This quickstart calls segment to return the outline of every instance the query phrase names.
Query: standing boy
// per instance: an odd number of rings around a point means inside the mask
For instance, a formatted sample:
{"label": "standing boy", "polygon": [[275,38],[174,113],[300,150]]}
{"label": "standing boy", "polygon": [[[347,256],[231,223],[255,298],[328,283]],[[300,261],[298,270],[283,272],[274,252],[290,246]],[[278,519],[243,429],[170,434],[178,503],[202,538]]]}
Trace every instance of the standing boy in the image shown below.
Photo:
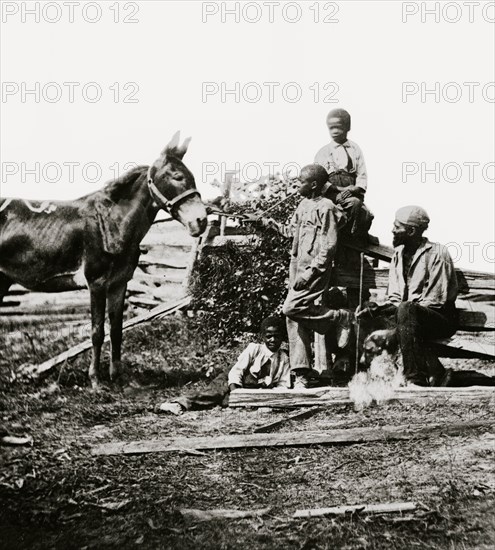
{"label": "standing boy", "polygon": [[289,233],[293,238],[289,276],[289,291],[283,307],[283,312],[286,316],[289,341],[289,353],[291,369],[296,373],[296,387],[307,387],[312,355],[312,330],[324,334],[335,328],[338,348],[345,348],[349,342],[352,314],[345,310],[331,308],[314,302],[319,301],[328,287],[330,281],[332,261],[336,251],[338,226],[343,217],[341,210],[329,199],[321,196],[328,179],[327,171],[320,164],[311,164],[301,169],[299,193],[304,196],[292,219],[289,231],[272,220],[263,220],[263,224],[275,226],[283,235]]}
{"label": "standing boy", "polygon": [[351,236],[365,238],[371,225],[373,216],[364,205],[364,198],[367,188],[367,171],[362,151],[357,144],[347,139],[347,135],[351,128],[351,118],[349,113],[343,109],[337,109],[330,111],[326,120],[330,135],[332,141],[320,149],[315,157],[315,163],[319,164],[325,168],[329,175],[328,183],[323,192],[325,196],[344,209],[347,219],[346,230]]}

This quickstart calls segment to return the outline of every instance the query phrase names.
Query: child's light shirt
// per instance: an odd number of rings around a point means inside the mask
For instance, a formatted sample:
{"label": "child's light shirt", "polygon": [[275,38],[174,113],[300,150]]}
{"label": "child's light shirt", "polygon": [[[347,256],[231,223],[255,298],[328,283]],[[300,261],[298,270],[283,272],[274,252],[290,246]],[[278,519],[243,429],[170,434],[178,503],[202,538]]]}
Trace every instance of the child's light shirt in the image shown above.
{"label": "child's light shirt", "polygon": [[346,151],[346,149],[352,161],[353,166],[349,173],[356,173],[356,185],[365,190],[367,189],[367,174],[366,167],[362,151],[358,145],[352,141],[348,140],[342,144],[340,144],[332,140],[332,141],[320,149],[316,154],[314,162],[324,167],[329,174],[339,170],[347,170],[349,160]]}
{"label": "child's light shirt", "polygon": [[244,377],[248,372],[253,378],[257,379],[260,386],[269,387],[278,387],[291,388],[289,359],[287,353],[281,349],[275,352],[270,351],[265,344],[250,343],[240,355],[236,363],[229,372],[228,380],[228,384],[236,384],[242,386]]}

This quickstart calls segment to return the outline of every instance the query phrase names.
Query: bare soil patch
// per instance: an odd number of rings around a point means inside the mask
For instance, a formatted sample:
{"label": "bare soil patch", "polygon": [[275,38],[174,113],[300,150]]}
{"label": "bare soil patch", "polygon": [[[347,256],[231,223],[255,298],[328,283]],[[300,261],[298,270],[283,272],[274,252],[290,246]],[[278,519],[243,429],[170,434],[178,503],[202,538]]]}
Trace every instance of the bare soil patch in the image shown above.
{"label": "bare soil patch", "polygon": [[[24,362],[45,359],[69,342],[33,335],[15,338],[15,352],[8,345],[12,335],[0,334],[2,350],[1,367],[0,425],[15,434],[30,434],[35,441],[32,447],[0,447],[0,536],[2,548],[185,548],[403,549],[492,548],[495,543],[495,435],[486,430],[474,430],[459,436],[362,445],[210,451],[203,454],[161,453],[138,456],[91,457],[90,446],[102,442],[169,437],[250,433],[258,426],[288,416],[292,411],[219,409],[188,412],[178,417],[157,415],[154,406],[184,390],[185,385],[206,383],[205,373],[230,364],[244,344],[225,349],[197,337],[193,321],[173,317],[133,331],[125,339],[126,374],[124,387],[93,394],[86,383],[87,355],[82,356],[40,384],[11,381],[11,374]],[[276,431],[313,430],[348,427],[495,420],[494,400],[476,403],[389,404],[356,413],[349,407],[329,408],[306,420],[290,422]],[[296,509],[409,500],[421,503],[419,511],[407,515],[330,517],[296,520],[290,518]],[[203,509],[228,508],[247,510],[271,506],[271,512],[263,518],[201,522],[184,520],[177,510],[182,507]],[[449,361],[450,366],[493,372],[494,364],[480,361]]]}

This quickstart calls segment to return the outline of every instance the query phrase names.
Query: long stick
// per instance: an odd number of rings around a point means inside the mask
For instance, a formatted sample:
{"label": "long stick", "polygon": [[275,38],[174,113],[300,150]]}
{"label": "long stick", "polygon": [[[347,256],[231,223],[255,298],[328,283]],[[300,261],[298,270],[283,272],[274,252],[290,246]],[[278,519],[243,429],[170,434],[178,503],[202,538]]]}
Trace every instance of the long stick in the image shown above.
{"label": "long stick", "polygon": [[[363,287],[364,269],[364,254],[362,251],[360,254],[360,270],[359,293],[359,308],[361,308],[362,302]],[[360,322],[357,318],[356,342],[356,346],[355,369],[355,373],[359,372],[358,371],[359,361],[359,353],[360,331]]]}
{"label": "long stick", "polygon": [[276,203],[261,213],[260,217],[264,216],[266,213],[278,206],[290,198],[296,193],[294,192],[290,193],[287,196]]}
{"label": "long stick", "polygon": [[[263,217],[266,213],[272,210],[278,206],[292,197],[296,192],[292,192],[282,199],[264,211],[259,214],[259,217]],[[242,214],[232,213],[226,213],[219,210],[215,210],[210,213],[223,217],[238,218],[241,220],[246,216]]]}

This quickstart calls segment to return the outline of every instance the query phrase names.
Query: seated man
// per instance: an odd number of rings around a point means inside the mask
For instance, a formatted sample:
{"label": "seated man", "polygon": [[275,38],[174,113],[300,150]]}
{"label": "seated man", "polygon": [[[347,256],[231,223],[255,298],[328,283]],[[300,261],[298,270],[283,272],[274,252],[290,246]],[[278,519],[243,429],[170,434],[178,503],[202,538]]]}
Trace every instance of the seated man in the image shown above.
{"label": "seated man", "polygon": [[281,347],[285,334],[285,324],[283,320],[277,317],[267,317],[261,323],[261,333],[264,343],[250,343],[240,355],[237,361],[229,372],[225,371],[219,374],[206,388],[192,391],[186,395],[160,405],[157,412],[167,412],[175,414],[180,414],[185,410],[225,404],[225,399],[230,391],[241,387],[266,389],[267,388],[291,388],[291,377],[288,354]]}
{"label": "seated man", "polygon": [[395,316],[399,343],[403,358],[404,374],[409,382],[422,386],[435,386],[444,384],[445,369],[434,354],[428,349],[427,340],[451,336],[456,332],[457,318],[455,305],[458,289],[454,265],[446,247],[436,243],[429,242],[423,235],[430,221],[425,209],[417,206],[406,206],[397,211],[393,229],[393,243],[395,250],[389,270],[388,301],[380,306],[375,303],[369,303],[363,307],[358,307],[356,314],[359,319],[371,318],[381,315]]}

